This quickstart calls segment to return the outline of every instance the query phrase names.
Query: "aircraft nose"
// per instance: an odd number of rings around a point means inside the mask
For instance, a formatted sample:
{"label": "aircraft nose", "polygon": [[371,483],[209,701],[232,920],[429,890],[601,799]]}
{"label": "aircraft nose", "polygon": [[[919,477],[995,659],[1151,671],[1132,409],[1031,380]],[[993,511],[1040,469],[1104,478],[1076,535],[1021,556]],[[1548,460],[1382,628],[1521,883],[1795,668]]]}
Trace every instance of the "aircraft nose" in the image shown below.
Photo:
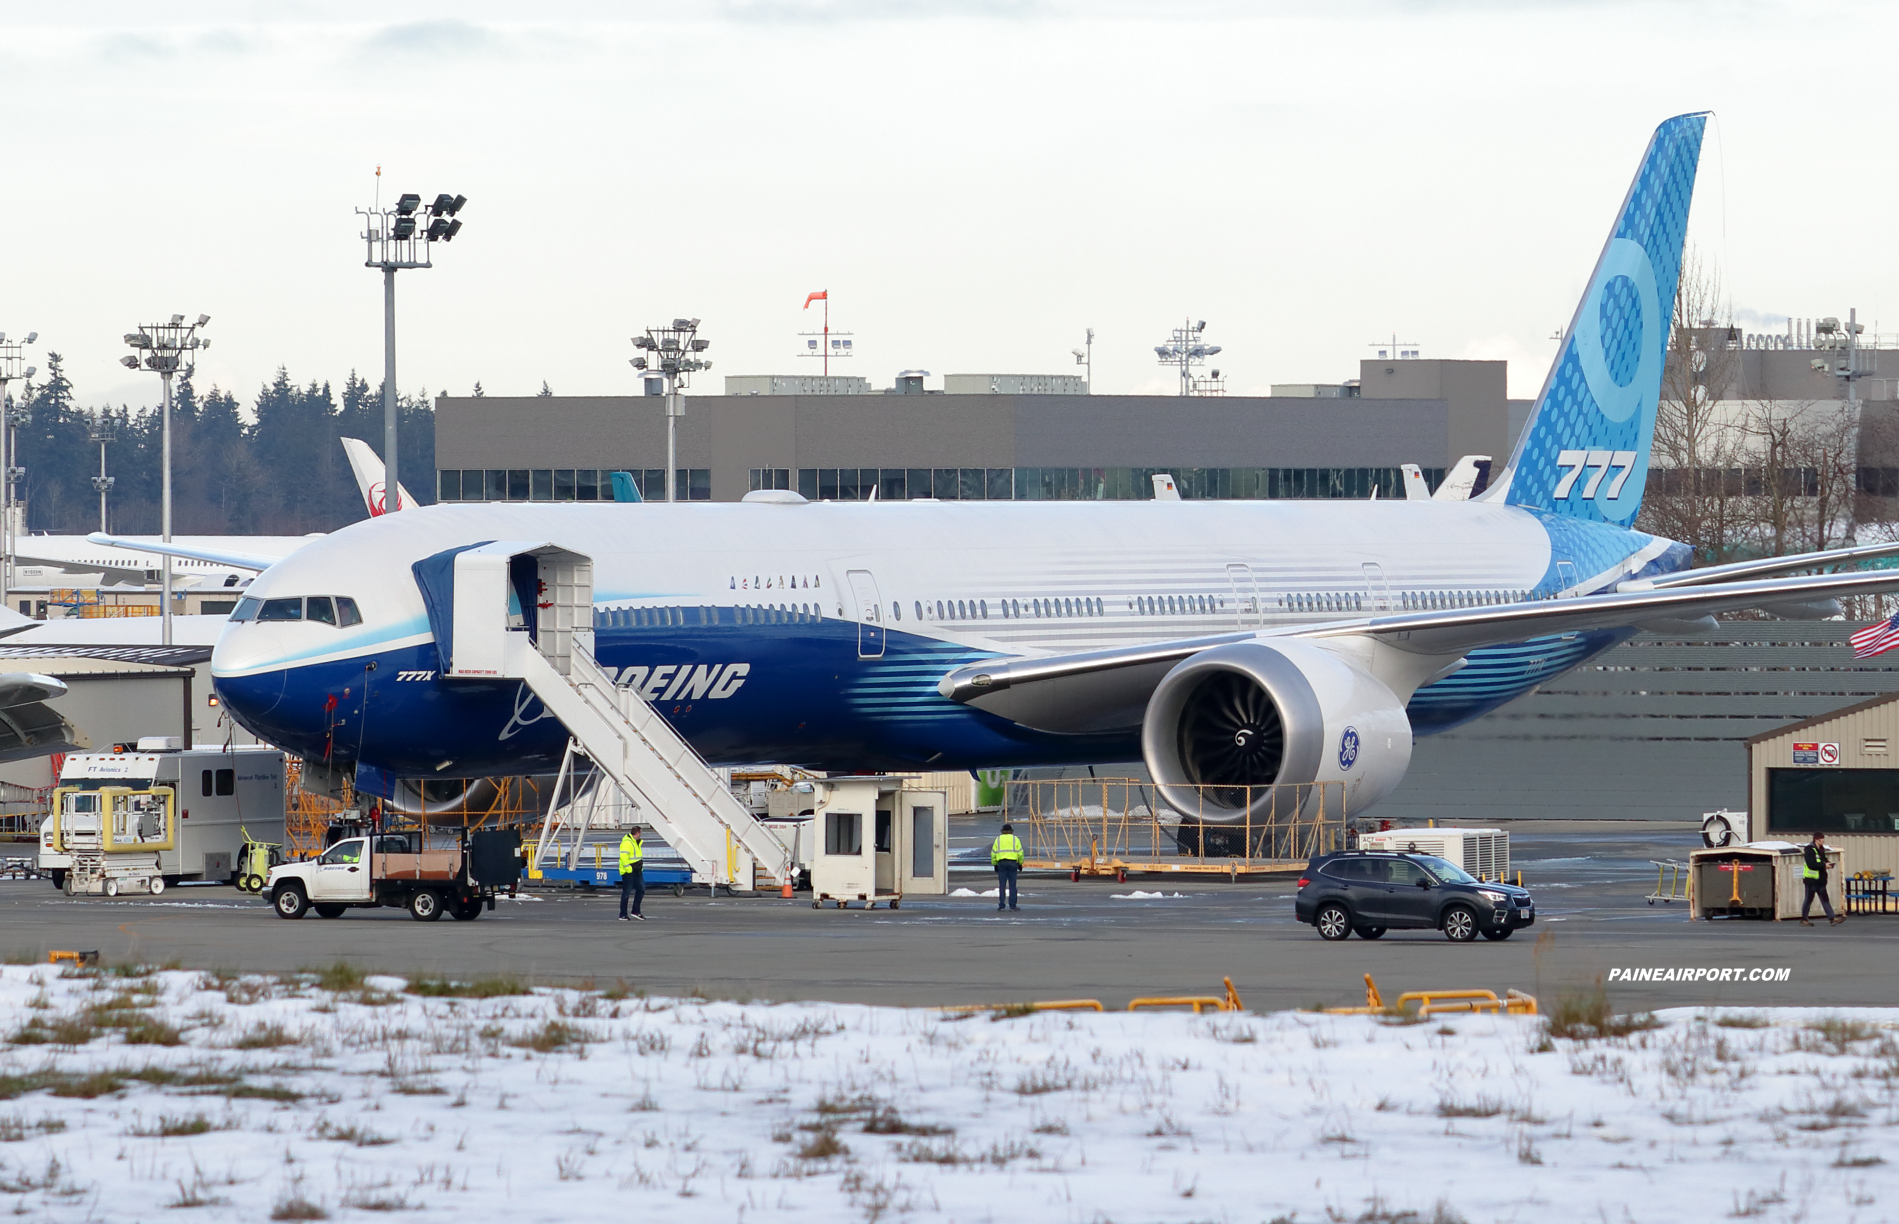
{"label": "aircraft nose", "polygon": [[246,624],[228,627],[215,645],[211,661],[213,682],[222,702],[236,714],[263,715],[273,710],[282,699],[287,684],[286,645],[279,633],[264,625]]}

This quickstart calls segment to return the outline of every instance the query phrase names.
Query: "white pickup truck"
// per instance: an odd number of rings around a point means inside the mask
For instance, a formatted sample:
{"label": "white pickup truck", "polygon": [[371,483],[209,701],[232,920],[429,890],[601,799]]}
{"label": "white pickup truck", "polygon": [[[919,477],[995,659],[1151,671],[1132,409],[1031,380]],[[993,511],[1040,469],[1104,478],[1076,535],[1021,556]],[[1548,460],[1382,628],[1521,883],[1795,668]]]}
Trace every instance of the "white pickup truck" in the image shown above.
{"label": "white pickup truck", "polygon": [[436,921],[445,910],[459,921],[472,921],[494,905],[496,893],[518,887],[522,859],[518,833],[512,830],[473,832],[464,843],[438,849],[423,848],[419,833],[381,833],[340,839],[315,859],[272,867],[264,889],[279,917],[296,920],[313,908],[320,917],[335,919],[351,908],[404,907],[418,921]]}

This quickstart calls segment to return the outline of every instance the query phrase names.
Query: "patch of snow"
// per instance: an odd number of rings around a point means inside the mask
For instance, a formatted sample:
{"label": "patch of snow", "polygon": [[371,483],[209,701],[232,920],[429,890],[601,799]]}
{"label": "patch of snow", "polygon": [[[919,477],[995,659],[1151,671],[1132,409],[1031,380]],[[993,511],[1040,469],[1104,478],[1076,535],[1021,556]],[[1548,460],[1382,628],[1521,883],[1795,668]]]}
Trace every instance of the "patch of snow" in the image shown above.
{"label": "patch of snow", "polygon": [[981,892],[964,887],[960,887],[947,894],[953,897],[974,897],[995,898],[999,896],[999,889],[991,889]]}
{"label": "patch of snow", "polygon": [[1899,1049],[1899,1009],[1681,1009],[1660,1013],[1661,1027],[1613,1040],[1548,1039],[1539,1018],[1464,1015],[1399,1026],[1371,1016],[1047,1012],[1007,1018],[827,1003],[749,1004],[552,989],[488,998],[416,997],[387,975],[331,992],[313,975],[116,974],[39,965],[0,967],[0,1190],[20,1217],[57,1222],[181,1219],[252,1224],[303,1201],[340,1219],[411,1210],[423,1218],[561,1222],[629,1216],[643,1220],[1193,1220],[1465,1218],[1472,1221],[1618,1219],[1704,1220],[1719,1215],[1873,1220],[1891,1186],[1875,1169],[1899,1108],[1885,1086]]}
{"label": "patch of snow", "polygon": [[[1170,897],[1163,891],[1143,891],[1138,889],[1128,894],[1111,894],[1111,899],[1161,899]],[[1178,892],[1171,894],[1171,898],[1183,898],[1184,894]]]}

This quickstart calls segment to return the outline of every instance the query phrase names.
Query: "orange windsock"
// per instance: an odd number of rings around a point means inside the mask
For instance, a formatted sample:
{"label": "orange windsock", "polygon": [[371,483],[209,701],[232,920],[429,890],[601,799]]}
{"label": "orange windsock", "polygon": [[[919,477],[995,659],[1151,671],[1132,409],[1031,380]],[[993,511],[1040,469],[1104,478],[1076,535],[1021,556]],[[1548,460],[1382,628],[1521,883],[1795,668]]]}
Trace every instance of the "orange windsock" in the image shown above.
{"label": "orange windsock", "polygon": [[813,292],[809,294],[803,308],[808,308],[812,301],[823,300],[828,301],[828,290]]}

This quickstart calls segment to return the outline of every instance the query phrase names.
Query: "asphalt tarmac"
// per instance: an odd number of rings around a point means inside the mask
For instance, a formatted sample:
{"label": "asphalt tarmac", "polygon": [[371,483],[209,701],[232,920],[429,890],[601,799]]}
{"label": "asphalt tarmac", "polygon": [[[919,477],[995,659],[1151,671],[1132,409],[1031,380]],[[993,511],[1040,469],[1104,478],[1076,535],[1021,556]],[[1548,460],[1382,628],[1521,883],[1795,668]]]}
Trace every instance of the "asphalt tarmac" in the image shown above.
{"label": "asphalt tarmac", "polygon": [[[560,894],[507,902],[475,922],[416,923],[403,910],[354,910],[337,919],[281,920],[264,903],[216,886],[186,886],[152,899],[66,898],[44,881],[0,881],[0,951],[15,961],[43,961],[49,949],[99,950],[104,961],[175,962],[187,968],[281,971],[347,960],[373,971],[470,977],[507,972],[538,983],[624,982],[647,993],[923,1005],[1092,997],[1115,1009],[1137,995],[1216,993],[1229,975],[1248,1006],[1260,1010],[1361,1003],[1365,973],[1387,994],[1428,987],[1515,987],[1549,999],[1619,968],[1737,969],[1740,980],[1609,983],[1617,1009],[1699,1005],[1899,1005],[1899,985],[1885,969],[1899,952],[1899,918],[1855,917],[1843,925],[1688,920],[1684,903],[1647,905],[1656,877],[1649,859],[1683,858],[1698,841],[1693,825],[1608,822],[1520,822],[1511,827],[1513,863],[1538,900],[1538,922],[1507,941],[1453,945],[1436,931],[1392,932],[1379,941],[1326,942],[1292,918],[1293,879],[1137,878],[1128,882],[1026,878],[1020,912],[999,914],[988,897],[912,897],[898,910],[812,910],[809,899],[673,897],[667,889],[648,893],[645,923],[616,922],[617,894]],[[973,824],[953,826],[953,848],[963,857],[993,831]],[[993,888],[986,871],[953,871],[952,887]],[[1749,982],[1745,970],[1791,969],[1787,982]],[[1166,893],[1162,898],[1133,899],[1135,890]]]}

